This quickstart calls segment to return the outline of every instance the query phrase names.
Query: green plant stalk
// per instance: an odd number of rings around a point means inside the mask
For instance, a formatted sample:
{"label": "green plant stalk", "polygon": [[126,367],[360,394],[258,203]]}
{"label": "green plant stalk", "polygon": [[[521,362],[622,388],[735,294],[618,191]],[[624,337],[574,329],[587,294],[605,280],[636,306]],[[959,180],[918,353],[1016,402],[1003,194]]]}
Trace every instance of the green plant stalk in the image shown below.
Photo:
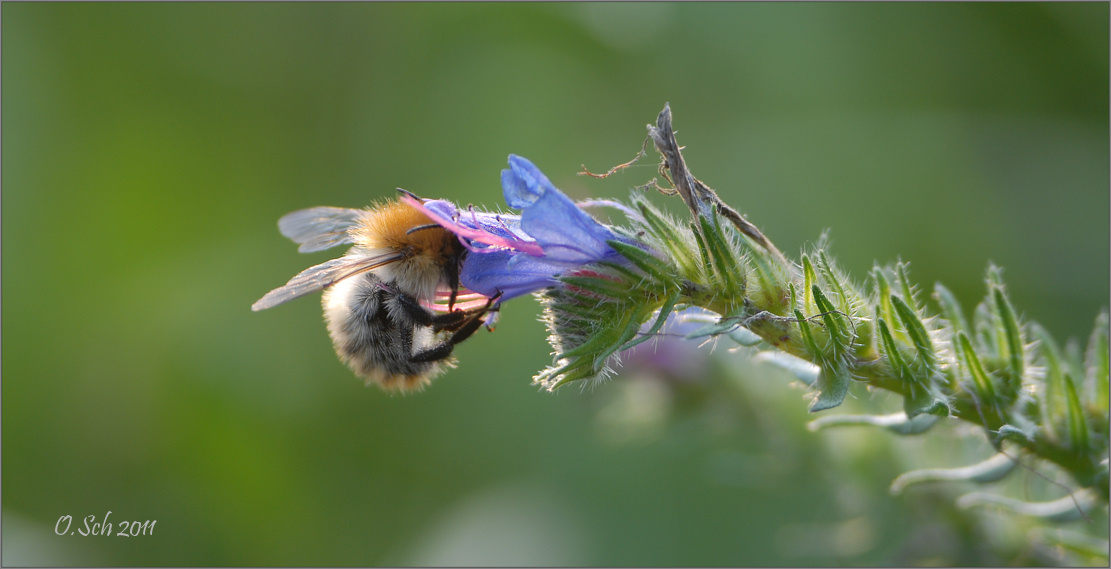
{"label": "green plant stalk", "polygon": [[[1047,406],[1063,412],[1045,413],[1046,385],[1031,362],[1065,366],[1055,354],[1038,350],[1009,302],[997,267],[987,269],[987,295],[968,322],[947,288],[936,288],[942,314],[928,314],[926,306],[917,300],[904,263],[873,270],[871,291],[857,286],[836,268],[820,241],[817,249],[802,256],[801,264],[792,263],[768,239],[687,170],[670,127],[670,111],[667,107],[649,133],[663,157],[660,172],[673,183],[694,217],[694,223],[677,223],[635,193],[631,201],[644,220],[631,219],[622,234],[637,236],[652,254],[632,245],[611,243],[630,263],[625,267],[598,265],[563,280],[566,285],[591,294],[568,294],[559,287],[540,293],[555,348],[555,363],[535,379],[550,390],[571,381],[611,375],[610,358],[658,330],[669,313],[696,305],[722,317],[710,334],[719,335],[735,327],[745,327],[775,348],[820,367],[812,412],[838,406],[853,382],[904,396],[908,417],[923,413],[964,421],[980,427],[998,449],[1006,439],[1029,455],[1054,463],[1070,475],[1079,487],[1089,488],[1107,503],[1108,416],[1106,402],[1092,401],[1092,395],[1108,393],[1106,316],[1101,314],[1090,342],[1088,370],[1074,370],[1065,380],[1065,393],[1050,391],[1067,403]],[[1072,383],[1070,376],[1086,378],[1082,389]],[[637,326],[651,325],[638,337]]]}

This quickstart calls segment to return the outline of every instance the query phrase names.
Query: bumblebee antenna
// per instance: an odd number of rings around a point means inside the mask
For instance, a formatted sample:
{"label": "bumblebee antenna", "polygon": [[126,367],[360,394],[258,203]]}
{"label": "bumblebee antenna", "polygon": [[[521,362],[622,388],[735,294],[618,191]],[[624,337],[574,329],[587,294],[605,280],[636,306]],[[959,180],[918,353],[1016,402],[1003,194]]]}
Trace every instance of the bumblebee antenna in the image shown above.
{"label": "bumblebee antenna", "polygon": [[406,235],[414,233],[418,231],[437,228],[443,228],[439,224],[434,223],[413,227],[406,231]]}

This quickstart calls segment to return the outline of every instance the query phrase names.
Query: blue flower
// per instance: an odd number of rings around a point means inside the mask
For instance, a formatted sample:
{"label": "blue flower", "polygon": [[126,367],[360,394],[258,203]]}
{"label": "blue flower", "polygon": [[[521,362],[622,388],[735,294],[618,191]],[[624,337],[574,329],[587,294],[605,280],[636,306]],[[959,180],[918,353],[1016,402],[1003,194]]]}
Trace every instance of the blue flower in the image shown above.
{"label": "blue flower", "polygon": [[464,260],[459,281],[466,288],[489,297],[501,293],[501,301],[558,284],[556,277],[572,269],[603,260],[618,261],[624,258],[606,243],[619,237],[596,221],[553,185],[537,167],[523,157],[509,155],[509,169],[502,171],[501,178],[505,200],[510,207],[522,210],[520,215],[480,212],[470,208],[464,212],[445,200],[420,201],[405,195],[405,202],[421,209],[435,221],[459,236],[470,252]]}

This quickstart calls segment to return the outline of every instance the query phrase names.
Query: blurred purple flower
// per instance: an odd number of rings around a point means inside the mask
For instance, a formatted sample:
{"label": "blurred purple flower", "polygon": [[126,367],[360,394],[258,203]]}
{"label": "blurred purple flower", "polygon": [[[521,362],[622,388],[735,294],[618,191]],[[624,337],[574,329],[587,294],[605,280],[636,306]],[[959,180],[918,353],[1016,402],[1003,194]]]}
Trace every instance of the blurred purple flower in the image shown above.
{"label": "blurred purple flower", "polygon": [[[686,335],[702,327],[720,320],[719,315],[701,308],[692,306],[670,314],[654,340],[642,343],[621,353],[620,357],[622,369],[634,376],[646,376],[673,381],[677,383],[696,383],[704,380],[709,366],[708,358],[701,350],[704,339],[687,339]],[[647,322],[641,328],[641,333],[647,333],[653,322]]]}
{"label": "blurred purple flower", "polygon": [[472,207],[463,212],[450,202],[443,200],[420,201],[407,195],[401,199],[425,212],[432,219],[458,236],[470,252],[463,264],[460,275],[461,284],[472,291],[491,297],[500,292],[505,300],[554,285],[556,277],[568,270],[603,260],[618,261],[624,258],[606,243],[618,237],[587,214],[552,184],[538,168],[525,158],[510,154],[508,169],[502,171],[501,178],[505,200],[510,207],[522,210],[521,215],[503,214],[475,211]]}

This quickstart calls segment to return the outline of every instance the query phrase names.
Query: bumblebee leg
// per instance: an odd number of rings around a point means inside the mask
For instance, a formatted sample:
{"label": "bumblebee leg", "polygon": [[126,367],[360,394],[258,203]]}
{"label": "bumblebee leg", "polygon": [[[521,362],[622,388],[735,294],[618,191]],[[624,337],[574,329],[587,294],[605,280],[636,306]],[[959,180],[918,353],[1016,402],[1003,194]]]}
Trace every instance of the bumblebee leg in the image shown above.
{"label": "bumblebee leg", "polygon": [[448,340],[415,353],[409,358],[411,362],[417,363],[424,362],[432,362],[445,359],[451,355],[454,345]]}
{"label": "bumblebee leg", "polygon": [[440,315],[436,315],[428,309],[420,304],[416,299],[408,295],[399,293],[396,296],[398,303],[401,307],[412,320],[420,325],[433,327],[437,329],[444,329],[454,325],[461,324],[465,319],[466,314],[461,311],[455,311]]}
{"label": "bumblebee leg", "polygon": [[[500,295],[499,294],[488,301],[485,307],[477,310],[456,327],[451,337],[438,344],[420,351],[412,355],[410,360],[414,362],[425,362],[441,360],[450,356],[455,345],[465,340],[474,334],[482,325],[484,316],[491,311],[491,306]],[[456,314],[464,315],[463,311],[456,311],[442,316],[447,316]]]}
{"label": "bumblebee leg", "polygon": [[472,317],[481,317],[491,310],[491,305],[499,298],[500,294],[488,300],[484,307],[466,311],[458,309],[442,314],[436,314],[422,305],[414,297],[398,293],[396,298],[400,306],[413,321],[424,326],[430,326],[436,331],[455,331],[459,329]]}
{"label": "bumblebee leg", "polygon": [[482,314],[477,314],[466,320],[454,333],[450,338],[440,343],[420,351],[411,356],[410,361],[415,362],[427,362],[441,360],[450,356],[455,345],[467,339],[482,326]]}
{"label": "bumblebee leg", "polygon": [[[469,325],[472,320],[480,319],[490,312],[498,312],[500,305],[494,306],[495,302],[502,296],[500,292],[494,296],[489,298],[483,307],[466,311],[457,309],[451,312],[445,314],[433,316],[433,328],[438,331],[443,330],[457,332]],[[455,340],[453,343],[459,343],[474,333],[474,329],[470,332]],[[494,328],[490,326],[491,331]]]}
{"label": "bumblebee leg", "polygon": [[437,331],[443,330],[454,331],[464,324],[467,320],[467,313],[461,310],[457,309],[451,312],[433,316],[430,325]]}

